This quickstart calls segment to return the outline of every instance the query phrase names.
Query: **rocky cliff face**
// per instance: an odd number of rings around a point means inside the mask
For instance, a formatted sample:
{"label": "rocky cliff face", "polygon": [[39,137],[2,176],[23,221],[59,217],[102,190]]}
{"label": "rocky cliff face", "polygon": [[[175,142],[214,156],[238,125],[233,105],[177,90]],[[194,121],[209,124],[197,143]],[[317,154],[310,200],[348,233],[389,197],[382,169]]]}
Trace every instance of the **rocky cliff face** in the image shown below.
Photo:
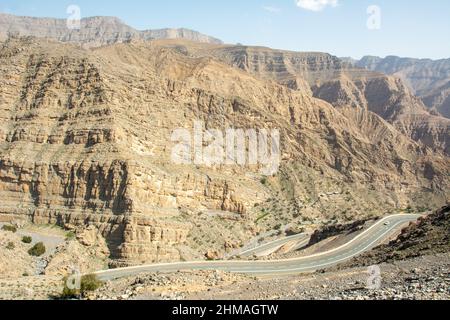
{"label": "rocky cliff face", "polygon": [[230,65],[244,70],[264,79],[271,79],[294,90],[311,91],[315,97],[326,101],[338,108],[349,108],[354,111],[344,112],[352,119],[361,112],[370,112],[376,114],[393,125],[411,138],[422,143],[436,151],[440,151],[450,154],[450,121],[428,111],[421,99],[415,97],[401,79],[364,69],[354,67],[349,63],[325,53],[305,53],[276,50],[260,47],[199,45],[186,42],[181,45],[168,41],[160,41],[161,45],[176,48],[181,52],[195,56],[212,56]]}
{"label": "rocky cliff face", "polygon": [[[426,206],[448,200],[450,159],[417,143],[371,112],[361,109],[349,117],[345,108],[339,109],[322,100],[313,97],[310,90],[294,90],[270,80],[265,80],[209,57],[197,57],[181,52],[179,45],[171,48],[156,43],[135,42],[90,49],[38,39],[12,37],[1,45],[0,56],[0,219],[30,219],[36,223],[97,227],[105,238],[115,265],[180,260],[187,250],[201,256],[205,249],[222,251],[231,243],[240,243],[281,223],[302,223],[307,220],[320,223],[334,219],[342,221],[382,214],[386,211],[414,204]],[[176,165],[171,159],[173,130],[180,128],[191,129],[195,121],[203,121],[205,128],[280,129],[282,160],[279,172],[263,181],[258,166],[196,165]],[[265,225],[258,223],[262,209],[269,210],[272,216]],[[322,66],[330,64],[321,57],[312,61]]]}
{"label": "rocky cliff face", "polygon": [[127,25],[116,17],[93,17],[81,19],[79,29],[72,30],[67,27],[67,20],[61,19],[22,17],[5,14],[0,13],[0,39],[6,39],[9,33],[24,36],[28,36],[41,37],[59,41],[79,44],[89,47],[96,47],[116,43],[120,43],[139,39],[143,40],[162,39],[184,39],[201,42],[210,43],[222,43],[219,40],[192,30],[184,29],[167,29],[139,31]]}
{"label": "rocky cliff face", "polygon": [[404,80],[417,96],[421,97],[426,105],[431,109],[439,113],[445,117],[450,118],[449,105],[450,93],[448,89],[450,81],[450,59],[435,60],[425,59],[402,58],[394,56],[390,56],[383,58],[368,56],[358,61],[353,61],[356,66],[370,70],[381,72],[398,77]]}
{"label": "rocky cliff face", "polygon": [[433,90],[429,93],[425,94],[422,98],[423,102],[432,110],[434,110],[446,118],[450,118],[450,81],[443,85]]}

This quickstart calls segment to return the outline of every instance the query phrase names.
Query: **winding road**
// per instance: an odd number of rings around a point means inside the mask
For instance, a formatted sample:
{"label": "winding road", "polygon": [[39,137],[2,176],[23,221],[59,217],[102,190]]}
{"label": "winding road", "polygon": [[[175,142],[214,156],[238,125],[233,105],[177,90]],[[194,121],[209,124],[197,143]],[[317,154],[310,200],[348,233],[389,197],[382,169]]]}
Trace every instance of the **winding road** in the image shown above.
{"label": "winding road", "polygon": [[372,226],[347,243],[339,247],[329,251],[304,257],[283,260],[263,261],[207,261],[189,262],[171,263],[147,265],[101,271],[95,273],[100,280],[106,281],[130,276],[134,276],[142,273],[163,272],[175,272],[185,270],[217,270],[242,274],[259,275],[281,275],[311,272],[330,267],[349,260],[383,243],[407,224],[420,218],[423,215],[413,214],[400,214],[386,217],[377,222]]}
{"label": "winding road", "polygon": [[311,235],[303,233],[279,239],[253,248],[247,249],[232,256],[247,257],[251,257],[255,256],[258,257],[267,256],[275,252],[284,246],[291,244],[292,246],[291,250],[297,249],[301,248],[305,246],[309,243]]}

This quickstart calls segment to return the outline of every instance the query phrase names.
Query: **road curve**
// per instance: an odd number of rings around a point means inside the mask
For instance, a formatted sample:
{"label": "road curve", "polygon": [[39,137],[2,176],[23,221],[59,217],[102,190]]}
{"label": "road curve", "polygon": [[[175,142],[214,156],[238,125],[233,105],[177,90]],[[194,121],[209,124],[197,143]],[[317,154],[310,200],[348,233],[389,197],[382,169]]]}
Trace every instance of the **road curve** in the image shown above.
{"label": "road curve", "polygon": [[309,242],[310,238],[310,234],[301,233],[303,234],[299,234],[287,237],[263,244],[257,247],[245,250],[231,256],[234,257],[238,256],[241,257],[249,257],[256,256],[258,257],[270,255],[289,243],[295,243],[295,247],[301,247],[306,246]]}
{"label": "road curve", "polygon": [[417,220],[422,215],[412,214],[402,214],[385,217],[347,243],[335,249],[322,253],[304,257],[283,260],[263,261],[204,261],[190,262],[170,263],[147,265],[101,271],[95,273],[99,279],[104,281],[136,275],[143,273],[162,272],[175,272],[183,270],[217,270],[235,273],[257,275],[276,275],[291,274],[311,272],[333,266],[346,261],[367,251],[382,243],[406,224]]}

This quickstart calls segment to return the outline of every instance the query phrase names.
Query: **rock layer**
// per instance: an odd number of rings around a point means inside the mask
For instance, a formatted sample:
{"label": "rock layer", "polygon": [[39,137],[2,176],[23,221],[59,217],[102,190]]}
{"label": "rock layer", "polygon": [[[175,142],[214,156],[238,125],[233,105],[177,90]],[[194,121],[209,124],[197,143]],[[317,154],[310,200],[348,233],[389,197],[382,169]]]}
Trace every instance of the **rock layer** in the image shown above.
{"label": "rock layer", "polygon": [[[401,78],[393,77],[369,70],[354,67],[349,63],[331,55],[324,53],[284,51],[261,47],[218,45],[205,45],[186,42],[182,45],[167,41],[159,41],[160,45],[176,48],[182,52],[196,56],[212,56],[230,65],[244,70],[265,79],[271,79],[292,89],[305,91],[312,90],[314,97],[324,100],[339,108],[350,107],[354,109],[362,109],[376,114],[393,125],[411,138],[422,143],[436,151],[440,151],[450,154],[450,120],[443,118],[436,113],[430,113],[420,98],[416,98]],[[446,101],[445,96],[440,99]]]}
{"label": "rock layer", "polygon": [[[0,66],[0,215],[2,219],[29,218],[35,223],[96,227],[105,239],[115,265],[123,265],[180,260],[180,248],[189,247],[193,250],[223,250],[225,242],[246,241],[265,228],[257,224],[261,206],[272,202],[277,208],[272,212],[276,220],[309,218],[313,214],[318,221],[328,220],[333,214],[342,219],[365,217],[410,204],[429,205],[448,200],[450,160],[407,137],[372,112],[363,110],[353,120],[342,110],[312,96],[310,90],[294,90],[270,80],[261,79],[210,57],[193,57],[154,42],[148,43],[135,42],[90,49],[38,39],[10,37],[0,48]],[[181,165],[171,161],[173,131],[180,128],[191,130],[195,121],[202,121],[205,128],[280,129],[282,161],[279,172],[263,182],[259,166]],[[211,230],[219,230],[208,243],[199,244],[198,236]],[[338,214],[332,206],[346,202],[353,209]]]}
{"label": "rock layer", "polygon": [[68,19],[37,18],[29,17],[23,17],[0,13],[0,39],[5,39],[9,34],[25,36],[32,36],[46,38],[59,41],[79,44],[89,47],[96,47],[110,44],[126,42],[133,40],[172,39],[184,39],[201,42],[210,43],[223,43],[218,39],[214,38],[189,29],[164,29],[139,31],[127,25],[119,19],[114,17],[92,17],[80,19],[79,26],[75,29],[68,28]]}

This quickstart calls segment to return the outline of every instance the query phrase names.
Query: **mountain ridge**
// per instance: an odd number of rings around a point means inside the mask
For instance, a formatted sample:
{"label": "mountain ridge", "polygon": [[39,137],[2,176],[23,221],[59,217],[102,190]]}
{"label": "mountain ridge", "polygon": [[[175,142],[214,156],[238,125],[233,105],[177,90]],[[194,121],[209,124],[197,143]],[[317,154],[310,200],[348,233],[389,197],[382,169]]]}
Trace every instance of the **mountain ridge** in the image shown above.
{"label": "mountain ridge", "polygon": [[359,60],[353,61],[354,65],[365,69],[381,72],[398,77],[404,80],[415,94],[422,99],[429,109],[439,113],[445,117],[450,118],[450,92],[448,88],[450,81],[450,59],[440,59],[436,60],[428,59],[405,58],[396,56],[389,56],[382,58],[375,56],[366,56]]}
{"label": "mountain ridge", "polygon": [[[264,79],[211,57],[193,57],[180,52],[179,47],[168,48],[156,42],[119,43],[94,49],[85,49],[75,45],[32,38],[12,37],[0,49],[0,197],[0,220],[29,219],[37,224],[57,224],[66,228],[85,228],[88,224],[106,239],[113,266],[203,258],[207,251],[213,250],[222,253],[280,225],[312,223],[317,226],[329,222],[381,216],[386,212],[411,206],[432,206],[448,199],[448,158],[413,140],[370,111],[360,110],[359,125],[340,109],[312,95],[310,91],[294,90],[269,79]],[[175,164],[171,159],[171,134],[176,128],[189,128],[195,120],[203,121],[205,128],[276,128],[280,129],[282,157],[279,172],[263,180],[258,167],[186,165]],[[261,212],[270,212],[262,221]]]}
{"label": "mountain ridge", "polygon": [[129,41],[138,39],[142,40],[163,39],[167,38],[172,39],[188,39],[194,41],[219,44],[224,43],[220,40],[196,31],[184,28],[168,28],[160,29],[138,30],[128,25],[119,18],[110,16],[99,16],[87,17],[80,20],[80,30],[72,30],[67,28],[67,19],[29,17],[0,13],[0,39],[6,39],[9,33],[18,34],[24,36],[31,36],[47,38],[63,42],[78,43],[88,47],[96,47],[104,45]]}
{"label": "mountain ridge", "polygon": [[325,101],[342,110],[346,109],[346,113],[350,118],[354,118],[355,110],[360,109],[375,113],[415,140],[423,143],[436,151],[440,150],[450,155],[450,120],[430,112],[421,99],[413,95],[411,91],[402,79],[379,72],[356,67],[328,53],[286,51],[264,47],[199,44],[187,41],[155,40],[155,44],[175,49],[188,56],[207,57],[213,57],[229,65],[240,69],[267,80],[272,80],[291,89],[309,92],[315,97]]}

